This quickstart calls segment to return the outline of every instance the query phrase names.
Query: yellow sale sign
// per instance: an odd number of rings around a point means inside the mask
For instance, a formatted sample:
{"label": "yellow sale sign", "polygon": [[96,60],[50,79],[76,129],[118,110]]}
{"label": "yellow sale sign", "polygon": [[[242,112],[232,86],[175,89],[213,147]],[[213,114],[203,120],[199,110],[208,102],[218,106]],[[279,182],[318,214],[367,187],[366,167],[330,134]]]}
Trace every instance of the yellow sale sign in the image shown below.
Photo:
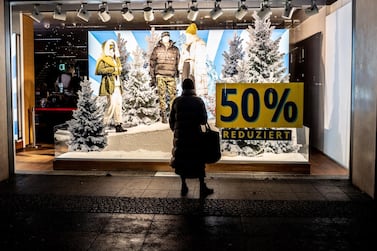
{"label": "yellow sale sign", "polygon": [[298,128],[303,126],[303,94],[304,84],[301,82],[295,82],[292,83],[217,83],[216,88],[216,126],[223,128],[234,128],[281,127],[294,127]]}

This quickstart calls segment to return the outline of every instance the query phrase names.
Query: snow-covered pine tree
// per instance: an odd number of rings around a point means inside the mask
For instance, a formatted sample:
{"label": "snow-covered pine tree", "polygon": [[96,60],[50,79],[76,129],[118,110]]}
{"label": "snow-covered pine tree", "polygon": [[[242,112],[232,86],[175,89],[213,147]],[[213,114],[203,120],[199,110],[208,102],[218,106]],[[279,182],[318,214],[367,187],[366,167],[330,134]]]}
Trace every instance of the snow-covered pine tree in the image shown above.
{"label": "snow-covered pine tree", "polygon": [[279,51],[280,38],[273,40],[270,38],[275,27],[271,25],[270,16],[271,14],[262,19],[258,16],[256,11],[252,14],[255,21],[255,26],[254,28],[250,26],[246,29],[249,35],[249,40],[247,43],[247,55],[246,60],[248,61],[249,65],[246,70],[245,75],[245,81],[251,83],[280,83],[289,82],[289,75],[285,73],[286,70],[283,64],[284,62],[283,58],[284,54]]}
{"label": "snow-covered pine tree", "polygon": [[233,76],[238,75],[238,71],[237,66],[239,61],[243,59],[244,57],[245,52],[243,50],[242,43],[243,39],[235,32],[232,40],[229,41],[229,52],[225,51],[223,52],[224,62],[222,72],[222,79],[225,81],[231,81]]}
{"label": "snow-covered pine tree", "polygon": [[208,80],[207,85],[208,83],[208,93],[209,95],[204,96],[206,97],[201,97],[205,103],[207,111],[208,119],[212,119],[215,117],[216,103],[215,95],[216,93],[216,84],[219,80],[219,77],[217,72],[215,68],[215,64],[210,60],[207,57],[206,64]]}
{"label": "snow-covered pine tree", "polygon": [[71,138],[68,143],[69,151],[82,151],[80,152],[98,151],[102,150],[107,144],[107,140],[104,128],[103,119],[104,113],[102,109],[97,106],[96,98],[93,94],[93,90],[91,88],[90,80],[86,79],[81,82],[81,89],[78,93],[77,109],[73,113],[73,119],[67,121],[68,126],[68,130],[71,134]]}
{"label": "snow-covered pine tree", "polygon": [[120,34],[118,34],[117,39],[117,44],[119,49],[120,59],[122,67],[121,78],[122,81],[126,80],[128,73],[130,69],[129,64],[128,66],[127,62],[129,55],[129,51],[128,53],[126,46],[127,42],[128,41],[123,38],[122,38]]}
{"label": "snow-covered pine tree", "polygon": [[124,84],[125,90],[122,95],[123,99],[123,109],[125,112],[123,115],[124,124],[128,127],[136,126],[140,124],[150,124],[156,122],[159,118],[159,114],[158,97],[156,93],[156,89],[150,87],[150,77],[147,65],[147,59],[149,59],[141,48],[138,47],[132,54],[133,60],[130,64],[130,70],[128,74],[128,77]]}
{"label": "snow-covered pine tree", "polygon": [[236,67],[237,67],[237,75],[234,75],[233,78],[234,82],[243,83],[247,82],[247,80],[246,79],[248,74],[246,73],[248,72],[247,70],[249,67],[249,63],[247,59],[246,58],[246,54],[245,57],[241,60],[239,60]]}
{"label": "snow-covered pine tree", "polygon": [[[160,35],[156,32],[154,27],[151,28],[150,36],[147,36],[146,39],[148,46],[147,45],[147,50],[145,54],[146,54],[147,58],[150,58],[150,56],[152,53],[154,48],[157,44],[160,39]],[[149,61],[148,64],[149,66]]]}

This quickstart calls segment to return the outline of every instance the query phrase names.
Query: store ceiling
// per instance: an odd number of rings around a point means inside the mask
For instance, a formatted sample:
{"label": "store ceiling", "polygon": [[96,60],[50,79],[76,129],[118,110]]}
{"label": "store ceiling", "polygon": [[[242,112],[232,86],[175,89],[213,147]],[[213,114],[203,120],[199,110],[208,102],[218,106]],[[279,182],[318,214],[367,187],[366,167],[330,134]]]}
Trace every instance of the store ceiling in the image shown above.
{"label": "store ceiling", "polygon": [[[172,0],[172,6],[175,10],[175,15],[170,19],[166,21],[162,18],[162,12],[166,6],[167,0],[152,0],[150,6],[154,9],[155,19],[149,23],[145,21],[143,15],[143,8],[147,7],[147,0],[131,0],[129,6],[132,10],[135,18],[130,22],[125,21],[121,14],[123,0],[104,1],[92,0],[80,1],[76,0],[66,1],[12,1],[11,4],[13,12],[31,13],[34,4],[38,4],[38,7],[44,17],[40,24],[35,23],[35,30],[42,30],[60,28],[110,29],[149,29],[154,26],[157,29],[180,29],[190,22],[187,18],[187,12],[192,3],[192,0]],[[248,9],[248,14],[241,20],[237,20],[234,15],[235,11],[239,5],[239,1],[231,0],[223,0],[218,2],[225,13],[214,21],[208,14],[215,4],[215,0],[197,0],[197,6],[199,9],[199,15],[196,22],[200,29],[221,29],[242,28],[253,23],[252,11],[259,11],[261,0],[248,0],[244,1]],[[304,10],[311,5],[312,0],[291,0],[292,6],[296,8],[292,18],[288,20],[281,17],[284,9],[284,0],[269,0],[272,12],[271,19],[271,23],[277,28],[290,28],[303,22],[307,17]],[[97,14],[98,6],[103,2],[107,2],[109,10],[111,16],[111,20],[105,23],[101,21]],[[62,10],[67,12],[67,19],[63,21],[53,19],[53,12],[55,7],[58,3],[62,3]],[[81,3],[86,3],[86,6],[91,15],[88,22],[83,21],[77,17],[77,11],[79,10]],[[318,8],[334,3],[337,0],[315,0]]]}
{"label": "store ceiling", "polygon": [[[147,30],[153,27],[157,30],[177,30],[184,29],[191,22],[187,18],[187,12],[192,0],[172,0],[172,5],[175,10],[175,14],[170,20],[163,20],[161,12],[165,9],[166,0],[153,0],[150,5],[154,11],[155,19],[150,22],[144,21],[143,10],[147,5],[147,0],[131,0],[129,6],[134,15],[134,20],[127,22],[121,14],[123,0],[112,0],[106,1],[108,6],[111,18],[108,22],[102,22],[97,14],[99,6],[103,1],[99,0],[67,0],[63,1],[10,1],[12,16],[17,17],[18,12],[29,16],[36,3],[43,16],[41,23],[34,22],[36,72],[37,76],[45,69],[61,62],[80,63],[87,63],[87,30]],[[199,16],[195,22],[199,29],[244,29],[253,24],[252,12],[259,11],[261,0],[246,0],[245,4],[248,8],[248,14],[241,20],[237,20],[234,15],[239,3],[237,0],[223,0],[219,2],[224,14],[214,21],[209,14],[215,4],[215,0],[198,0]],[[309,16],[305,14],[305,9],[311,5],[312,0],[291,0],[292,5],[296,9],[291,19],[287,20],[282,18],[285,0],[268,0],[272,11],[271,24],[277,28],[291,28],[300,24]],[[66,12],[66,21],[61,21],[53,18],[54,9],[58,3],[62,5],[62,10]],[[88,23],[77,17],[77,13],[82,3],[86,3],[86,7],[90,14]],[[315,0],[319,9],[326,5],[333,4],[337,0]]]}

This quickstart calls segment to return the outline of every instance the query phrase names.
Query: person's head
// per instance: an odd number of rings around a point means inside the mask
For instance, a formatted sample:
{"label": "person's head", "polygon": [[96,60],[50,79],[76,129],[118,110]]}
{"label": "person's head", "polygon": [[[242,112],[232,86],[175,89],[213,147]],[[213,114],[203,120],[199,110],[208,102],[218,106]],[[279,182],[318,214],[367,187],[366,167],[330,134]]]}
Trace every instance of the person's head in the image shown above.
{"label": "person's head", "polygon": [[109,45],[109,50],[110,56],[114,56],[115,54],[115,43],[112,43],[112,41]]}
{"label": "person's head", "polygon": [[162,32],[161,37],[161,39],[164,44],[169,43],[170,39],[170,33],[166,31],[164,32]]}
{"label": "person's head", "polygon": [[182,83],[182,90],[194,90],[195,88],[195,87],[194,83],[192,79],[186,78],[188,79],[185,79]]}
{"label": "person's head", "polygon": [[75,73],[75,66],[72,64],[68,65],[68,67],[67,72],[72,75],[76,74]]}

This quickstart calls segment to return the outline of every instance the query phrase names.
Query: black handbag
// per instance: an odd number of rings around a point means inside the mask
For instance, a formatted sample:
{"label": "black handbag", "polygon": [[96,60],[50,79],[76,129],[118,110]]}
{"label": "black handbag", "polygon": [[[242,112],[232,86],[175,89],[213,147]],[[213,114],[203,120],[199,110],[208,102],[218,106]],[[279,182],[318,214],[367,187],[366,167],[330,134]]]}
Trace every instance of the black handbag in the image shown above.
{"label": "black handbag", "polygon": [[220,138],[219,132],[211,129],[208,123],[207,123],[205,127],[205,131],[203,133],[203,145],[204,149],[203,150],[205,163],[210,164],[215,163],[219,161],[221,157]]}

